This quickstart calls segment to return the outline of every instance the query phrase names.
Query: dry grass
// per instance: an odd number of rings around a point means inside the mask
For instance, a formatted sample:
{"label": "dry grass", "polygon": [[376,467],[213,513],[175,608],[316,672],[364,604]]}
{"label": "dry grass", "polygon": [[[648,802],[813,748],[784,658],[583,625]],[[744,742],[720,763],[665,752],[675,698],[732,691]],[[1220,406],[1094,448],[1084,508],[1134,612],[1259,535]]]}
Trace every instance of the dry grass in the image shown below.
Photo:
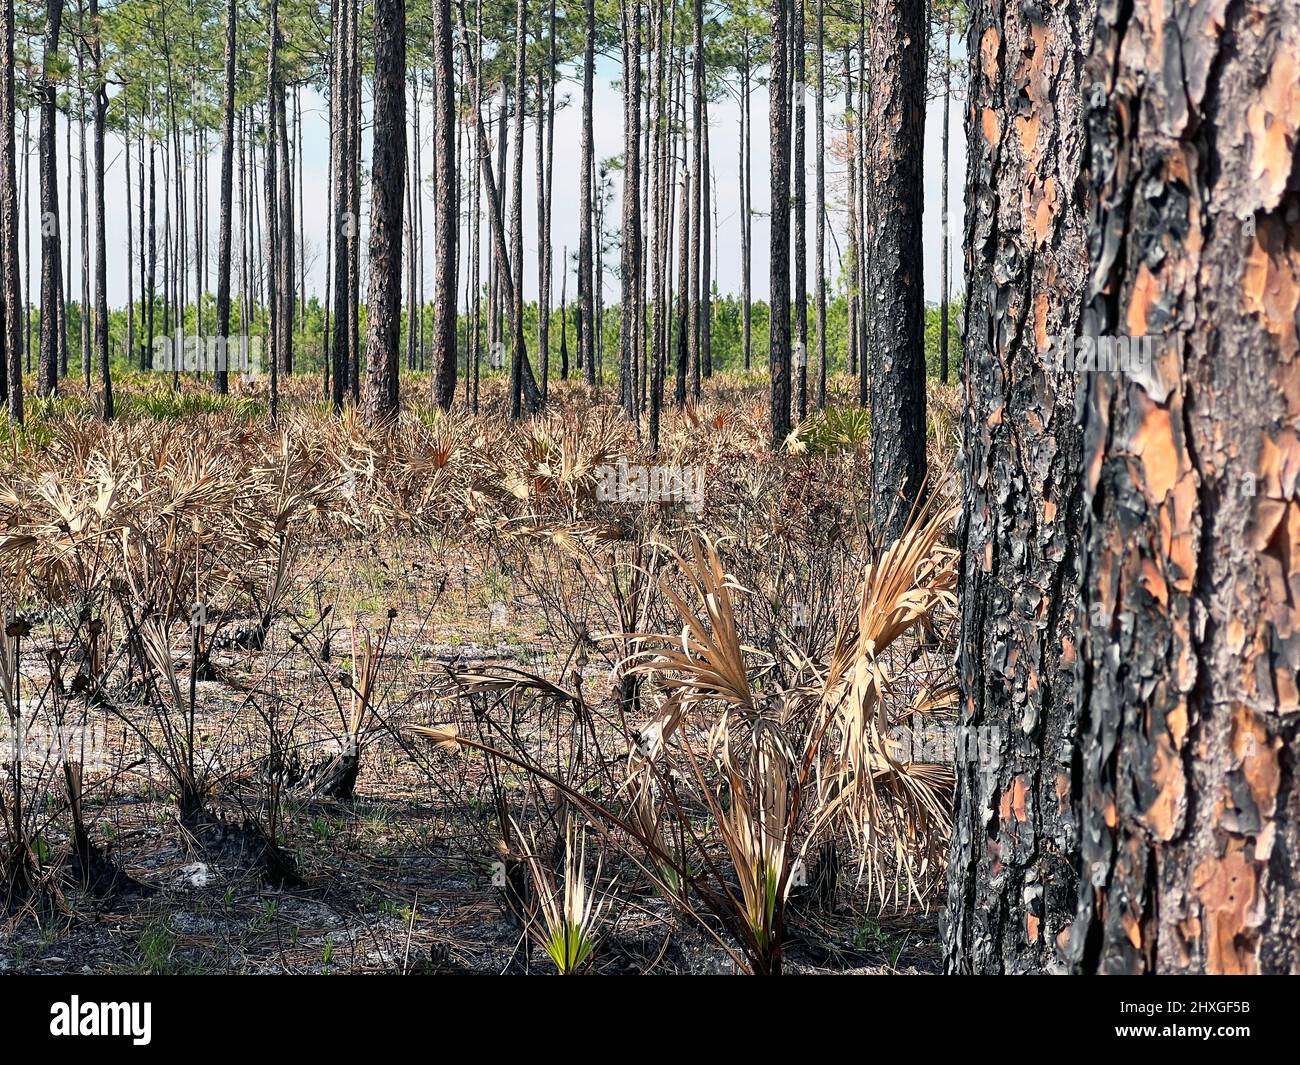
{"label": "dry grass", "polygon": [[[513,877],[506,908],[560,972],[592,967],[601,941],[665,905],[726,957],[752,972],[781,971],[793,910],[807,910],[805,879],[831,847],[852,858],[849,906],[902,909],[927,905],[948,829],[948,769],[901,759],[890,736],[920,716],[949,713],[951,674],[942,641],[954,607],[948,487],[941,483],[900,542],[881,548],[865,529],[868,440],[839,415],[806,429],[792,455],[769,454],[761,397],[720,380],[703,403],[666,414],[659,454],[650,456],[629,423],[573,386],[556,388],[552,413],[519,426],[501,418],[501,393],[489,382],[481,415],[413,407],[382,431],[326,413],[308,382],[290,380],[281,424],[268,431],[251,396],[220,409],[151,413],[161,394],[124,405],[128,415],[106,426],[75,406],[37,413],[24,446],[0,463],[0,575],[6,616],[35,626],[22,646],[0,646],[0,680],[8,716],[118,722],[131,744],[115,772],[132,780],[161,771],[177,805],[222,810],[278,847],[294,841],[296,762],[324,733],[357,758],[395,759],[471,826],[463,856],[480,863],[503,848]],[[37,788],[43,822],[5,817],[10,852],[57,875],[77,796],[52,774],[18,783],[9,771],[3,790],[12,813],[17,788]],[[617,462],[704,467],[704,508],[598,499],[598,471]],[[932,461],[945,461],[952,440],[941,431],[931,442]],[[87,787],[113,790],[113,779],[90,772]]]}

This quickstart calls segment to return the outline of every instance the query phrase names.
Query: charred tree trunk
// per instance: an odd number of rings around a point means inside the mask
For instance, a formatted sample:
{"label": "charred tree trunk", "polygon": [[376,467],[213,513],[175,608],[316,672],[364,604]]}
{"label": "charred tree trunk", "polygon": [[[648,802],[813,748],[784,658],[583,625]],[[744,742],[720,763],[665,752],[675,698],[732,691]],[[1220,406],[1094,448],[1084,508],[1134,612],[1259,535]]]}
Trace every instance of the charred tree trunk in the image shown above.
{"label": "charred tree trunk", "polygon": [[846,45],[844,49],[844,114],[848,159],[847,228],[848,270],[851,276],[847,280],[847,361],[849,373],[859,375],[859,321],[863,301],[859,283],[861,252],[858,237],[858,182],[865,179],[861,164],[858,130],[862,116],[855,114],[853,99],[853,69],[851,49]]}
{"label": "charred tree trunk", "polygon": [[[984,0],[971,6],[966,239],[965,421],[959,669],[963,726],[979,744],[959,761],[944,933],[945,962],[951,972],[1042,972],[1058,967],[1057,942],[1075,914],[1077,841],[1071,807],[1076,711],[1081,503],[1079,484],[1081,436],[1075,411],[1076,375],[1047,359],[1052,337],[1073,333],[1082,301],[1086,255],[1080,180],[1082,53],[1092,26],[1089,8],[1062,3],[1041,7],[1041,21],[1005,0]],[[1033,110],[1020,117],[1006,113],[1004,101],[1033,100]]]}
{"label": "charred tree trunk", "polygon": [[41,124],[39,133],[42,266],[41,270],[40,357],[38,373],[38,394],[43,397],[53,396],[57,392],[60,354],[64,323],[60,302],[61,292],[61,251],[59,201],[57,182],[56,109],[56,70],[64,0],[47,0],[41,94]]}
{"label": "charred tree trunk", "polygon": [[[369,232],[369,276],[367,296],[366,417],[372,425],[393,421],[399,412],[399,336],[401,315],[403,191],[406,162],[405,97],[406,36],[403,0],[375,0],[373,7],[374,80],[371,209]],[[449,307],[452,321],[450,386],[454,394],[455,374],[455,293],[454,286],[447,304],[445,291],[439,294],[440,307]],[[454,279],[456,267],[454,260],[450,267],[439,263],[439,277],[448,268]],[[451,199],[451,186],[442,186],[443,198]]]}
{"label": "charred tree trunk", "polygon": [[[874,159],[867,178],[871,183],[872,237],[868,283],[873,361],[871,368],[872,452],[874,474],[871,522],[877,539],[885,544],[901,534],[926,477],[926,418],[922,249],[922,167],[926,72],[926,5],[908,0],[873,0],[870,30],[871,135]],[[864,350],[859,354],[865,365],[868,353]]]}
{"label": "charred tree trunk", "polygon": [[1096,371],[1088,375],[1083,452],[1086,528],[1084,677],[1079,697],[1081,866],[1088,878],[1068,947],[1071,965],[1084,972],[1285,973],[1300,969],[1300,894],[1297,890],[1300,808],[1295,756],[1300,744],[1295,566],[1300,547],[1300,492],[1296,484],[1300,398],[1293,369],[1300,354],[1300,155],[1300,1],[1254,0],[1227,7],[1100,4],[1088,74],[1089,278],[1081,336],[1128,339],[1128,354],[1094,343]]}
{"label": "charred tree trunk", "polygon": [[940,378],[942,383],[947,384],[949,380],[949,323],[950,289],[949,268],[950,258],[949,235],[949,119],[951,88],[951,41],[952,37],[951,10],[946,10],[944,16],[944,33],[945,39],[942,119],[941,207],[941,257],[940,328]]}
{"label": "charred tree trunk", "polygon": [[[450,0],[433,0],[434,94],[434,172],[437,189],[435,229],[435,297],[433,335],[433,384],[435,401],[444,409],[449,409],[455,397],[457,373],[457,313],[458,267],[457,235],[459,220],[459,204],[455,152],[456,111],[453,54],[453,28]],[[415,196],[421,195],[417,186]]]}
{"label": "charred tree trunk", "polygon": [[0,370],[5,386],[9,417],[14,424],[22,423],[24,414],[23,397],[24,306],[27,298],[20,285],[19,227],[15,133],[15,109],[14,48],[15,21],[14,0],[3,0],[3,52],[0,62],[0,119],[5,124],[0,136],[0,275],[3,279],[3,340],[2,344],[4,365]]}
{"label": "charred tree trunk", "polygon": [[742,313],[742,343],[743,367],[747,371],[751,368],[752,350],[752,285],[751,281],[752,257],[752,176],[750,110],[750,61],[748,32],[744,33],[742,44],[740,81],[741,85],[740,116],[740,158]]}
{"label": "charred tree trunk", "polygon": [[102,418],[112,420],[114,409],[109,357],[109,327],[107,297],[107,267],[105,223],[105,126],[108,101],[103,72],[101,30],[98,0],[90,0],[89,9],[91,24],[90,48],[94,78],[93,105],[93,131],[95,162],[93,179],[95,206],[95,276],[93,337],[102,391]]}
{"label": "charred tree trunk", "polygon": [[236,80],[236,38],[237,8],[235,0],[228,0],[225,19],[224,85],[219,229],[218,238],[218,268],[216,302],[217,329],[220,339],[218,359],[215,369],[215,388],[218,394],[226,394],[228,390],[228,371],[230,324],[231,256],[233,209],[234,117]]}
{"label": "charred tree trunk", "polygon": [[807,346],[808,342],[806,252],[806,175],[805,156],[806,134],[805,111],[805,25],[803,0],[796,0],[793,11],[792,56],[793,156],[793,181],[792,208],[794,215],[794,296],[795,332],[793,355],[795,418],[801,422],[807,415]]}
{"label": "charred tree trunk", "polygon": [[636,376],[640,327],[637,308],[641,267],[641,225],[639,197],[640,182],[641,94],[640,64],[642,15],[640,0],[622,3],[624,72],[624,120],[623,225],[620,269],[621,291],[620,340],[620,400],[627,417],[637,419],[637,399]]}
{"label": "charred tree trunk", "polygon": [[815,191],[815,208],[816,212],[815,243],[817,266],[815,289],[818,355],[817,408],[825,408],[827,365],[825,260],[826,211],[825,200],[825,101],[824,0],[817,0],[817,67]]}
{"label": "charred tree trunk", "polygon": [[[595,342],[594,285],[592,231],[594,149],[593,106],[595,54],[595,0],[583,0],[585,26],[580,174],[579,183],[579,266],[578,301],[580,309],[580,328],[578,332],[578,356],[580,365],[584,367],[588,386],[596,385]],[[518,106],[522,107],[522,96]]]}
{"label": "charred tree trunk", "polygon": [[790,129],[788,71],[789,0],[771,0],[772,33],[771,66],[769,82],[771,223],[770,228],[770,275],[769,364],[771,383],[771,447],[780,450],[790,432],[791,392],[790,264]]}
{"label": "charred tree trunk", "polygon": [[700,298],[702,303],[700,328],[702,373],[705,379],[710,379],[713,375],[712,342],[711,330],[712,326],[713,238],[710,223],[714,202],[711,172],[708,99],[706,90],[703,106],[703,132],[702,169],[700,174],[703,190],[703,208]]}
{"label": "charred tree trunk", "polygon": [[281,289],[280,205],[277,186],[279,143],[279,132],[277,118],[277,97],[279,93],[279,75],[278,52],[281,43],[278,0],[270,0],[267,60],[266,133],[265,163],[263,176],[266,207],[266,234],[265,249],[267,268],[268,294],[267,304],[270,375],[269,415],[273,424],[278,417],[278,373],[281,365],[282,333],[285,327]]}
{"label": "charred tree trunk", "polygon": [[350,381],[348,316],[349,312],[349,246],[356,222],[350,215],[351,187],[356,175],[351,168],[350,80],[346,50],[351,17],[352,0],[335,0],[332,39],[331,115],[334,125],[331,151],[335,193],[331,238],[333,246],[333,333],[331,343],[332,365],[331,397],[333,409],[341,412]]}
{"label": "charred tree trunk", "polygon": [[361,371],[360,339],[360,229],[362,194],[361,166],[363,137],[361,116],[362,98],[361,40],[362,0],[351,0],[352,6],[348,30],[348,52],[347,75],[349,82],[348,100],[350,129],[349,134],[349,215],[351,227],[347,244],[348,253],[348,311],[346,319],[349,349],[349,382],[354,404],[360,405]]}
{"label": "charred tree trunk", "polygon": [[701,393],[702,360],[701,345],[702,320],[701,316],[702,234],[708,230],[705,215],[707,200],[703,178],[704,165],[703,142],[705,78],[703,12],[703,0],[694,0],[693,6],[692,103],[692,154],[691,175],[689,273],[689,342],[688,365],[691,395],[698,400]]}
{"label": "charred tree trunk", "polygon": [[[675,405],[680,408],[686,405],[688,386],[689,336],[691,321],[689,234],[691,218],[690,199],[692,182],[689,168],[684,168],[681,180],[678,219],[677,261],[678,269],[678,292],[674,338],[675,346],[674,359]],[[683,154],[685,154],[685,137],[683,136]]]}

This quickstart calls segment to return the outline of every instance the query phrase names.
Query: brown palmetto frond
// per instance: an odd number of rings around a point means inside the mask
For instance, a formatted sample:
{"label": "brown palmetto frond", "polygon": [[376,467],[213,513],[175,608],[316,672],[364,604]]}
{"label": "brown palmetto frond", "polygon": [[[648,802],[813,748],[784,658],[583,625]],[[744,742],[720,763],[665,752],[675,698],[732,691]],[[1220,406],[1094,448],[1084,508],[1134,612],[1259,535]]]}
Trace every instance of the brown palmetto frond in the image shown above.
{"label": "brown palmetto frond", "polygon": [[[955,607],[956,552],[941,543],[956,513],[932,496],[903,533],[864,573],[856,613],[841,625],[819,697],[819,713],[826,728],[833,723],[838,742],[827,745],[819,766],[822,797],[827,812],[849,827],[861,840],[866,878],[882,901],[891,894],[898,901],[902,890],[919,899],[925,897],[927,880],[939,872],[937,856],[950,828],[945,793],[950,774],[944,769],[897,760],[888,734],[908,715],[942,705],[944,697],[929,693],[902,713],[892,715],[888,697],[894,682],[884,656],[894,642],[944,608]],[[886,884],[892,869],[894,881]]]}

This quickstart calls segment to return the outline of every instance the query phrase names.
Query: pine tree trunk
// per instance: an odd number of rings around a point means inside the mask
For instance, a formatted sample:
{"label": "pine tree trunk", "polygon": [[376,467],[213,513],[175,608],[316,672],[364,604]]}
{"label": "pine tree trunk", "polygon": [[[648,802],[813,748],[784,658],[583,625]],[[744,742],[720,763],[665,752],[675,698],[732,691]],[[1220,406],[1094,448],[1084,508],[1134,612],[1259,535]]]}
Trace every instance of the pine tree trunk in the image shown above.
{"label": "pine tree trunk", "polygon": [[1300,847],[1300,800],[1295,755],[1300,746],[1300,649],[1294,573],[1300,546],[1300,498],[1296,485],[1300,400],[1294,370],[1300,351],[1300,155],[1300,1],[1252,0],[1227,7],[1100,4],[1088,74],[1089,267],[1082,337],[1130,337],[1128,358],[1116,352],[1118,369],[1087,374],[1083,449],[1086,631],[1079,745],[1082,867],[1088,879],[1068,946],[1072,966],[1085,972],[1294,973],[1300,966],[1300,901],[1294,864]]}
{"label": "pine tree trunk", "polygon": [[771,217],[770,223],[769,364],[771,383],[771,444],[773,451],[781,448],[790,432],[791,383],[790,274],[790,127],[788,77],[789,0],[771,0],[772,40],[769,89]]}
{"label": "pine tree trunk", "polygon": [[[1005,0],[982,0],[971,5],[966,240],[965,422],[959,663],[962,726],[978,743],[959,761],[944,940],[946,967],[961,973],[1042,972],[1058,968],[1057,941],[1075,915],[1077,838],[1071,808],[1076,711],[1081,502],[1078,483],[1081,437],[1075,413],[1076,376],[1046,361],[1051,337],[1073,332],[1078,319],[1086,268],[1083,204],[1077,191],[1080,173],[1082,53],[1092,29],[1089,5],[1044,5],[1040,22]],[[1016,117],[1000,109],[1025,93],[1035,111]]]}
{"label": "pine tree trunk", "polygon": [[[405,8],[401,0],[373,0],[373,37],[374,59],[371,212],[369,231],[369,278],[367,294],[366,413],[368,423],[376,425],[395,420],[399,410],[399,336],[401,315],[403,188],[406,165],[405,74],[406,59]],[[439,292],[439,308],[449,309],[452,320],[450,388],[455,391],[455,285],[448,301],[445,292]],[[455,272],[453,231],[453,261],[449,269],[454,280]],[[446,23],[445,43],[449,44],[450,22]],[[444,186],[444,198],[450,199],[449,186]],[[439,124],[439,149],[444,131]],[[440,282],[445,264],[439,263]]]}
{"label": "pine tree trunk", "polygon": [[949,222],[949,113],[951,90],[951,13],[945,13],[944,26],[945,41],[942,133],[941,200],[941,257],[940,326],[940,381],[945,384],[949,382],[950,366],[949,354],[950,260]]}
{"label": "pine tree trunk", "polygon": [[620,266],[621,296],[620,337],[620,402],[628,418],[637,419],[636,373],[640,332],[636,310],[641,266],[641,220],[639,207],[640,171],[640,101],[641,89],[640,64],[642,15],[639,0],[624,1],[621,6],[624,43],[624,138],[625,160],[623,175],[621,262]]}
{"label": "pine tree trunk", "polygon": [[347,244],[348,264],[348,311],[346,321],[348,335],[349,383],[354,404],[360,405],[361,369],[360,340],[360,236],[361,214],[362,105],[361,32],[363,0],[353,0],[348,30],[348,50],[350,58],[347,64],[349,119],[351,125],[348,141],[349,152],[349,214],[352,226]]}
{"label": "pine tree trunk", "polygon": [[349,252],[350,234],[355,230],[355,219],[350,217],[351,185],[355,177],[351,167],[350,79],[347,72],[346,43],[348,38],[353,0],[335,0],[333,13],[331,91],[332,146],[331,161],[335,193],[331,239],[333,246],[333,312],[331,401],[335,412],[341,411],[348,388],[350,375],[348,327],[349,299]]}
{"label": "pine tree trunk", "polygon": [[805,111],[805,27],[803,0],[796,0],[793,13],[792,56],[793,127],[794,145],[792,209],[794,213],[794,305],[795,323],[794,354],[794,403],[796,420],[801,421],[807,416],[807,373],[808,351],[806,238],[806,165],[805,152],[806,134]]}
{"label": "pine tree trunk", "polygon": [[848,155],[847,229],[846,240],[849,261],[848,268],[851,276],[847,280],[847,363],[850,374],[859,375],[859,319],[862,303],[859,267],[861,252],[858,237],[858,182],[865,179],[861,164],[857,129],[862,116],[854,114],[853,93],[853,73],[851,49],[846,45],[844,49],[844,116]]}
{"label": "pine tree trunk", "polygon": [[690,214],[689,285],[689,338],[688,371],[692,396],[698,400],[701,392],[702,359],[701,346],[701,321],[702,231],[707,229],[703,206],[707,203],[703,181],[703,140],[705,77],[703,17],[703,0],[693,0],[693,21],[692,160],[691,171],[694,177],[691,187]]}
{"label": "pine tree trunk", "polygon": [[752,294],[751,265],[753,200],[752,195],[752,159],[750,149],[752,139],[750,121],[750,70],[749,39],[746,31],[742,42],[740,144],[740,162],[742,286],[742,345],[743,367],[747,371],[751,368],[752,348]]}
{"label": "pine tree trunk", "polygon": [[435,400],[443,409],[449,409],[455,398],[457,374],[457,313],[458,267],[457,235],[459,220],[459,203],[455,153],[456,107],[453,59],[453,29],[450,0],[433,0],[434,92],[434,174],[439,193],[436,200],[433,346],[433,372]]}
{"label": "pine tree trunk", "polygon": [[15,23],[14,0],[3,0],[3,54],[0,59],[0,119],[5,124],[0,136],[0,276],[3,280],[3,333],[0,378],[3,382],[10,420],[14,424],[21,424],[24,416],[23,385],[24,316],[20,310],[26,304],[20,283],[18,199],[17,194],[17,166],[15,138],[15,97],[14,59]]}
{"label": "pine tree trunk", "polygon": [[91,390],[92,381],[91,308],[91,271],[89,209],[90,198],[87,165],[86,117],[87,105],[85,89],[85,60],[83,42],[87,39],[84,3],[78,7],[77,42],[78,187],[80,211],[78,228],[80,251],[79,272],[80,290],[79,307],[79,340],[82,374],[87,393]]}
{"label": "pine tree trunk", "polygon": [[701,263],[702,273],[700,289],[702,306],[701,315],[701,351],[702,370],[705,380],[713,376],[712,344],[712,269],[713,241],[710,218],[714,216],[713,184],[711,174],[708,97],[706,93],[703,105],[703,143],[702,166],[700,177],[703,187],[703,222]]}
{"label": "pine tree trunk", "polygon": [[60,346],[62,330],[59,201],[57,182],[56,109],[56,72],[64,0],[46,0],[46,19],[40,101],[41,123],[39,136],[42,264],[41,272],[40,355],[38,374],[38,394],[44,398],[57,394]]}
{"label": "pine tree trunk", "polygon": [[825,408],[827,369],[825,247],[826,224],[825,185],[825,109],[824,0],[817,0],[817,65],[815,193],[815,207],[816,211],[815,240],[817,264],[815,299],[818,343],[818,363],[817,406],[819,410]]}
{"label": "pine tree trunk", "polygon": [[228,390],[228,376],[230,325],[231,251],[233,216],[234,115],[236,78],[236,42],[237,12],[236,0],[228,0],[225,16],[225,25],[222,148],[220,183],[220,213],[218,239],[218,268],[216,302],[217,329],[220,339],[217,364],[215,368],[215,388],[218,394],[226,394]]}
{"label": "pine tree trunk", "polygon": [[578,299],[581,316],[581,327],[578,334],[579,360],[585,371],[588,385],[594,387],[597,381],[595,364],[592,224],[594,148],[593,110],[595,61],[595,0],[583,0],[585,25],[584,40],[583,85],[580,176],[579,183],[579,286]]}
{"label": "pine tree trunk", "polygon": [[95,82],[92,96],[94,109],[93,130],[95,153],[94,177],[95,223],[95,278],[93,339],[102,388],[102,416],[106,421],[112,419],[114,412],[109,356],[109,327],[107,297],[107,266],[105,220],[105,123],[108,101],[103,75],[101,31],[98,0],[90,0],[89,8],[91,23],[91,55]]}
{"label": "pine tree trunk", "polygon": [[263,178],[266,209],[266,233],[265,244],[268,290],[267,310],[270,374],[269,416],[273,424],[278,416],[278,373],[281,366],[281,335],[284,328],[281,283],[280,203],[278,199],[277,180],[279,169],[278,157],[280,150],[277,116],[277,98],[279,90],[278,50],[281,44],[278,0],[270,0],[268,33],[266,107],[266,143]]}
{"label": "pine tree trunk", "polygon": [[[926,75],[925,6],[910,0],[872,0],[869,57],[872,104],[870,124],[873,160],[868,168],[872,221],[867,290],[870,294],[872,453],[874,472],[871,525],[878,540],[886,544],[901,534],[926,477],[926,426],[922,212],[923,206],[922,166]],[[867,350],[859,354],[866,367]]]}

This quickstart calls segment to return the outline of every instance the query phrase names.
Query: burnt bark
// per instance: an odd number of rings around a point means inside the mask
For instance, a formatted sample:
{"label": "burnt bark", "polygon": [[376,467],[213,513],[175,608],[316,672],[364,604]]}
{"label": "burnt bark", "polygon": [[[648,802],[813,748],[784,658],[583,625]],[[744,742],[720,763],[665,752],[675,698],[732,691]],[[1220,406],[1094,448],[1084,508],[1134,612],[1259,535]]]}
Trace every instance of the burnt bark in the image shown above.
{"label": "burnt bark", "polygon": [[788,77],[789,0],[771,0],[772,33],[771,66],[769,82],[770,182],[771,196],[769,318],[769,366],[771,382],[771,445],[773,450],[780,450],[790,432],[791,382],[790,262],[790,123]]}
{"label": "burnt bark", "polygon": [[433,332],[433,384],[436,403],[448,410],[455,398],[457,370],[457,322],[459,198],[455,156],[456,112],[453,55],[453,29],[450,0],[433,0],[435,177],[437,188],[435,231],[435,297]]}
{"label": "burnt bark", "polygon": [[350,108],[351,82],[345,49],[352,15],[352,0],[334,0],[331,75],[331,169],[334,176],[334,196],[331,237],[333,261],[333,295],[331,352],[332,362],[331,397],[333,410],[341,411],[350,383],[349,336],[349,248],[357,221],[350,215],[351,187],[357,176],[349,163],[352,158]]}
{"label": "burnt bark", "polygon": [[795,418],[801,422],[807,415],[808,325],[806,247],[806,165],[805,156],[806,134],[805,111],[806,98],[805,79],[805,20],[802,0],[796,0],[793,12],[792,57],[793,155],[793,180],[792,203],[794,231],[793,255],[794,259],[794,398]]}
{"label": "burnt bark", "polygon": [[1088,376],[1083,452],[1086,528],[1084,677],[1079,695],[1081,859],[1087,880],[1067,952],[1073,967],[1084,972],[1283,973],[1300,969],[1300,895],[1297,891],[1300,809],[1295,756],[1300,740],[1300,613],[1293,590],[1300,538],[1298,341],[1300,294],[1300,3],[1293,0],[1178,6],[1100,4],[1087,83],[1090,274],[1082,323],[1082,336],[1149,338]]}
{"label": "burnt bark", "polygon": [[95,161],[93,178],[95,207],[95,278],[93,339],[101,382],[102,418],[112,420],[114,407],[109,358],[109,327],[107,297],[107,264],[105,222],[105,126],[108,101],[103,71],[101,29],[98,0],[90,0],[91,35],[90,48],[94,78],[93,105],[93,135],[95,150]]}
{"label": "burnt bark", "polygon": [[824,0],[817,0],[816,32],[817,94],[816,100],[815,203],[816,216],[815,243],[817,266],[815,285],[816,319],[818,346],[817,406],[819,410],[825,408],[827,366],[825,260],[826,213],[825,198],[825,101]]}
{"label": "burnt bark", "polygon": [[[958,762],[947,906],[943,924],[944,960],[949,971],[985,973],[1040,972],[1062,968],[1056,945],[1074,917],[1077,838],[1070,799],[1075,785],[1071,756],[1076,734],[1081,498],[1079,475],[1081,436],[1075,411],[1076,376],[1048,360],[1051,336],[1072,333],[1079,317],[1086,264],[1083,205],[1078,194],[1083,133],[1079,100],[1085,42],[1092,22],[1088,5],[1045,4],[1036,19],[1006,0],[984,0],[971,5],[966,238],[965,415],[959,668],[961,727],[971,739]],[[1016,113],[1019,99],[1032,100],[1033,110]]]}
{"label": "burnt bark", "polygon": [[22,423],[24,414],[23,397],[24,308],[26,301],[20,283],[17,182],[17,163],[15,139],[15,112],[14,43],[15,23],[14,0],[4,0],[2,17],[3,53],[0,57],[0,116],[5,128],[0,133],[0,276],[3,280],[3,340],[1,344],[4,365],[0,370],[0,378],[4,384],[9,416],[13,423]]}
{"label": "burnt bark", "polygon": [[624,35],[624,152],[622,237],[620,269],[621,294],[620,339],[620,402],[628,418],[637,419],[637,394],[636,377],[640,328],[637,310],[641,269],[640,160],[641,127],[641,36],[642,18],[641,3],[623,1],[622,12]]}
{"label": "burnt bark", "polygon": [[[901,534],[926,477],[926,418],[922,249],[922,168],[926,72],[926,5],[902,0],[873,0],[871,7],[868,81],[871,85],[870,147],[874,158],[863,179],[870,184],[871,246],[865,265],[870,351],[873,481],[872,522],[876,537],[884,544]],[[865,343],[859,355],[865,373],[869,362]]]}
{"label": "burnt bark", "polygon": [[703,15],[703,0],[693,0],[692,103],[692,146],[690,214],[689,281],[689,340],[688,369],[690,392],[697,401],[700,397],[702,369],[701,328],[702,233],[708,229],[704,213],[707,201],[703,180],[704,166],[704,151],[703,142],[705,77]]}
{"label": "burnt bark", "polygon": [[60,350],[66,350],[65,328],[61,304],[61,251],[57,178],[56,115],[56,95],[57,87],[55,70],[63,12],[63,0],[47,0],[43,66],[40,95],[41,124],[39,133],[41,222],[41,277],[40,354],[37,391],[40,396],[49,397],[57,393]]}
{"label": "burnt bark", "polygon": [[940,381],[946,385],[949,380],[950,363],[949,346],[950,337],[949,320],[950,292],[949,204],[950,108],[952,71],[951,60],[951,43],[952,37],[951,10],[944,14],[944,34],[945,38],[941,150],[941,234],[940,349]]}
{"label": "burnt bark", "polygon": [[218,268],[216,301],[217,331],[223,343],[215,370],[215,388],[218,394],[226,394],[228,390],[228,372],[230,321],[231,261],[234,142],[235,75],[237,10],[235,0],[228,0],[225,16],[225,35],[221,170],[220,175],[220,212],[218,242]]}
{"label": "burnt bark", "polygon": [[595,0],[584,0],[584,46],[579,195],[579,236],[578,301],[580,312],[578,339],[578,363],[584,367],[588,385],[594,387],[597,380],[595,361],[595,341],[594,284],[592,232],[594,149],[593,112],[595,54]]}
{"label": "burnt bark", "polygon": [[[399,338],[401,313],[403,196],[406,161],[405,96],[405,7],[401,0],[373,0],[374,77],[371,212],[369,231],[369,276],[367,296],[367,365],[366,416],[371,425],[392,421],[399,412]],[[455,391],[455,294],[453,289],[449,302],[441,291],[437,310],[449,308],[452,321],[450,388]],[[454,278],[455,264],[438,263],[439,278],[449,268]],[[451,198],[449,187],[442,186],[443,197]]]}

